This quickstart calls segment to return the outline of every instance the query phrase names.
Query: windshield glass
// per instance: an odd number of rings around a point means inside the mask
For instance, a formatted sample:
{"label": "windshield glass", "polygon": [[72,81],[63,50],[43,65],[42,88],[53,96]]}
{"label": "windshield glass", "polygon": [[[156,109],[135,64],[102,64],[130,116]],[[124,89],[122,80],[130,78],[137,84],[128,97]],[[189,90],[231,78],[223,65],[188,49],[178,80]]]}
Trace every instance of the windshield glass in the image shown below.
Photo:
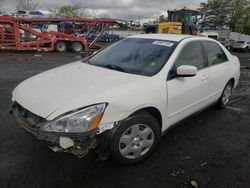
{"label": "windshield glass", "polygon": [[244,41],[239,41],[236,43],[243,44],[246,42]]}
{"label": "windshield glass", "polygon": [[126,38],[115,43],[107,47],[86,61],[93,65],[104,67],[109,69],[113,69],[118,71],[135,74],[148,76],[152,76],[159,72],[165,64],[176,46],[176,42],[162,40],[148,39],[130,38]]}

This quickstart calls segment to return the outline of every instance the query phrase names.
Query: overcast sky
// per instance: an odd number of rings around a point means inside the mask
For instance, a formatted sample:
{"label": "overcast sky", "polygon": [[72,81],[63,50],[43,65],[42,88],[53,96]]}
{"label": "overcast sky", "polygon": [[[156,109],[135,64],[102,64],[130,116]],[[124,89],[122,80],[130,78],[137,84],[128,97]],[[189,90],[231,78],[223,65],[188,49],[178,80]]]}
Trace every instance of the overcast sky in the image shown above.
{"label": "overcast sky", "polygon": [[[140,17],[142,19],[154,18],[162,14],[166,14],[167,9],[177,9],[182,8],[185,6],[188,8],[197,8],[202,0],[81,0],[38,0],[33,0],[40,3],[40,9],[45,10],[49,8],[56,9],[64,5],[72,5],[75,3],[82,3],[86,7],[93,10],[97,10],[102,12],[113,18],[128,19],[136,19]],[[8,10],[14,10],[16,6],[16,0],[5,0],[4,8]]]}

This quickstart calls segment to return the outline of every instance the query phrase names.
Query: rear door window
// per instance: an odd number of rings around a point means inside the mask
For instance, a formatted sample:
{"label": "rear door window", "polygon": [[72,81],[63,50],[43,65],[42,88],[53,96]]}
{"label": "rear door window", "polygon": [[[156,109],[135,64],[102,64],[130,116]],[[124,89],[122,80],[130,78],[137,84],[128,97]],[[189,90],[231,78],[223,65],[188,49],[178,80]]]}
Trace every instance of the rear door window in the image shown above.
{"label": "rear door window", "polygon": [[226,62],[228,61],[228,59],[225,53],[222,49],[217,43],[210,41],[205,41],[207,42],[202,42],[203,46],[204,46],[205,52],[206,53],[209,65],[214,65]]}

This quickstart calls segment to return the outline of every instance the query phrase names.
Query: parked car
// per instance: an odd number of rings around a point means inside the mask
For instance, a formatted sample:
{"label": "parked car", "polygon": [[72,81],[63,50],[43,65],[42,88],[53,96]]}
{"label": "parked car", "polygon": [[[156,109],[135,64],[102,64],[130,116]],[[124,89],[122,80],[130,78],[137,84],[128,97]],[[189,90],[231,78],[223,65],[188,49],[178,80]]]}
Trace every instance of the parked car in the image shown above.
{"label": "parked car", "polygon": [[6,11],[0,11],[0,16],[11,16],[9,17],[14,16],[14,14],[10,12]]}
{"label": "parked car", "polygon": [[49,17],[50,13],[49,11],[39,10],[28,11],[26,10],[19,10],[15,13],[16,15],[16,17],[21,17],[36,18],[40,18]]}
{"label": "parked car", "polygon": [[27,17],[29,13],[29,11],[23,10],[18,10],[15,14],[16,17]]}
{"label": "parked car", "polygon": [[233,50],[235,51],[238,50],[246,52],[249,52],[250,48],[250,42],[248,41],[239,41],[233,46]]}
{"label": "parked car", "polygon": [[39,10],[33,10],[35,11],[30,11],[28,15],[28,17],[33,18],[38,18],[49,17],[50,13],[49,11]]}
{"label": "parked car", "polygon": [[240,64],[238,58],[232,55],[223,45],[212,39],[201,37],[184,35],[152,34],[131,36],[114,43],[84,60],[65,65],[42,73],[24,81],[14,89],[12,96],[12,105],[11,112],[20,125],[42,142],[47,144],[54,151],[61,151],[70,152],[80,157],[84,156],[89,150],[94,148],[102,159],[110,157],[115,161],[124,164],[133,164],[143,161],[152,153],[164,132],[170,127],[193,114],[198,112],[214,104],[221,108],[225,108],[230,99],[233,89],[237,86],[240,74]]}

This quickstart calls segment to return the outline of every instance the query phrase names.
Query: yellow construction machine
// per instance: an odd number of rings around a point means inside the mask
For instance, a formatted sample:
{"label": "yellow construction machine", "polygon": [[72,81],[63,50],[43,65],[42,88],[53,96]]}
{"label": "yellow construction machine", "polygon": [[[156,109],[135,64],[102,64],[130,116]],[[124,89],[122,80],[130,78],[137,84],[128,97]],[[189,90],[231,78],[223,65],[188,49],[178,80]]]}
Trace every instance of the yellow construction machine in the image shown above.
{"label": "yellow construction machine", "polygon": [[151,25],[147,25],[144,29],[146,33],[159,33],[178,34],[187,34],[196,35],[197,33],[197,17],[199,14],[199,12],[195,10],[192,10],[184,8],[179,10],[168,11],[168,18],[166,22],[162,22],[157,24]]}

